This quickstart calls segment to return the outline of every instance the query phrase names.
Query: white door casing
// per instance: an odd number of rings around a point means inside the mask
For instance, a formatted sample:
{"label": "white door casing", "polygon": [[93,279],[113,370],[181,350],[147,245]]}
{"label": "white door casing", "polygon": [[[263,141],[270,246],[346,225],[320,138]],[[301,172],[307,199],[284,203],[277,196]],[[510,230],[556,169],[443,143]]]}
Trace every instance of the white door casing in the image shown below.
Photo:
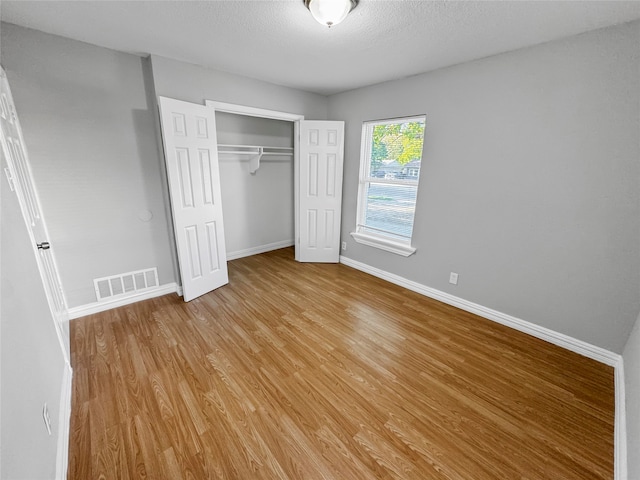
{"label": "white door casing", "polygon": [[173,221],[181,276],[184,300],[189,301],[228,283],[228,277],[221,196],[214,109],[205,106],[159,96],[160,115]]}
{"label": "white door casing", "polygon": [[298,236],[296,240],[296,260],[303,262],[339,263],[340,239],[344,145],[344,121],[308,121],[299,122],[298,188]]}
{"label": "white door casing", "polygon": [[5,71],[0,66],[0,141],[2,150],[7,162],[7,167],[2,175],[6,177],[9,187],[16,193],[27,228],[56,331],[66,363],[70,366],[69,324],[68,309],[53,250],[49,240],[49,236],[34,181],[20,123],[18,117]]}

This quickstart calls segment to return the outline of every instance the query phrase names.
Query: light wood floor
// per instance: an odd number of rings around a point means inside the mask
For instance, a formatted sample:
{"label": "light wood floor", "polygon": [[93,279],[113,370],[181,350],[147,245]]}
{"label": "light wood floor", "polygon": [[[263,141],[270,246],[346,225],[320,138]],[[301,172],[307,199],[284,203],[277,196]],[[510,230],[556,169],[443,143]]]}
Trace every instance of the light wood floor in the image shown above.
{"label": "light wood floor", "polygon": [[611,368],[518,332],[432,300],[342,265],[295,263],[291,248],[229,262],[230,284],[187,304],[174,294],[75,320],[71,325],[73,384],[69,479],[324,479],[612,479],[613,471],[614,376]]}

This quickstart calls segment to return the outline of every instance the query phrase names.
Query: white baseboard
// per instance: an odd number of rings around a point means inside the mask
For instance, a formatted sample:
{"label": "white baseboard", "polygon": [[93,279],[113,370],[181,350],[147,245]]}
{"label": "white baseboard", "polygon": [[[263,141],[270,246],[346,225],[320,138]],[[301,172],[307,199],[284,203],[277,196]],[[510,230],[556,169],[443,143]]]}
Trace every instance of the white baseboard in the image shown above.
{"label": "white baseboard", "polygon": [[456,307],[539,338],[610,366],[616,367],[620,361],[621,356],[615,353],[569,336],[518,318],[466,300],[393,274],[346,257],[341,256],[339,262],[426,296]]}
{"label": "white baseboard", "polygon": [[625,403],[624,372],[622,356],[618,354],[569,336],[501,312],[486,307],[407,279],[346,257],[340,255],[340,263],[346,265],[434,299],[523,332],[610,366],[614,367],[615,374],[615,439],[615,480],[627,480],[626,418]]}
{"label": "white baseboard", "polygon": [[68,454],[70,431],[71,401],[72,399],[72,382],[73,372],[71,366],[65,362],[65,366],[61,388],[59,412],[58,431],[56,466],[56,480],[66,480],[68,467]]}
{"label": "white baseboard", "polygon": [[124,295],[101,302],[96,302],[89,304],[71,308],[68,311],[70,320],[97,313],[144,300],[172,293],[181,292],[182,288],[175,283],[170,283],[140,292],[137,292],[130,295]]}
{"label": "white baseboard", "polygon": [[227,259],[228,261],[241,258],[287,247],[294,245],[294,240],[292,239],[272,243],[250,248],[227,253]]}

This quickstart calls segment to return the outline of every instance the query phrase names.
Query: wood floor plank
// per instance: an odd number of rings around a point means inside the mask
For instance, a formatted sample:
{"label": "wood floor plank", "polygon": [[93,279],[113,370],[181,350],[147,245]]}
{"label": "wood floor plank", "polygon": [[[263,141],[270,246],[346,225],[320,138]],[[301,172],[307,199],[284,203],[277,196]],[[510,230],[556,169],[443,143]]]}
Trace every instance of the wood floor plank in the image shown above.
{"label": "wood floor plank", "polygon": [[230,284],[186,304],[177,295],[167,295],[72,321],[71,344],[74,371],[68,480],[107,479],[474,479],[613,479],[614,369],[524,334],[338,264],[303,264],[295,262],[290,248],[229,262]]}

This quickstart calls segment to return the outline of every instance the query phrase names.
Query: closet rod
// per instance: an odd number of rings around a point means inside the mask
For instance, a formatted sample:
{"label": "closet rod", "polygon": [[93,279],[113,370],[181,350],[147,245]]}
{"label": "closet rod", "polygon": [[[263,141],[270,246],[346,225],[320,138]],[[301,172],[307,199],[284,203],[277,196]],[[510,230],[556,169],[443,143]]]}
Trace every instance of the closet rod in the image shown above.
{"label": "closet rod", "polygon": [[[218,155],[235,155],[246,156],[249,163],[249,170],[252,175],[256,173],[260,166],[260,163],[264,156],[283,157],[293,157],[293,148],[285,147],[270,147],[256,146],[238,145],[218,144]],[[278,161],[277,159],[268,161]]]}
{"label": "closet rod", "polygon": [[218,153],[228,153],[246,155],[264,154],[273,155],[293,155],[293,148],[289,147],[254,146],[250,145],[240,145],[218,144]]}

